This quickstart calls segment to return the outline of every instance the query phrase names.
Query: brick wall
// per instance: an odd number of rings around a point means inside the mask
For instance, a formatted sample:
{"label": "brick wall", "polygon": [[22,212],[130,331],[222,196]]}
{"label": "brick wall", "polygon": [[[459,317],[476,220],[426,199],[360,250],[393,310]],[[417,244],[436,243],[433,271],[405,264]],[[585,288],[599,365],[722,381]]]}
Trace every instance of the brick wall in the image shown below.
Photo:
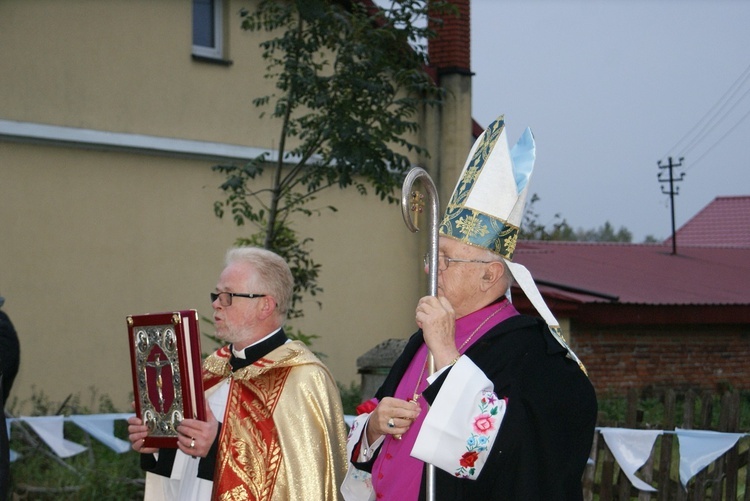
{"label": "brick wall", "polygon": [[591,380],[599,394],[623,394],[631,388],[659,391],[668,388],[679,390],[713,390],[730,388],[740,390],[750,390],[750,327],[727,327],[723,328],[699,326],[677,328],[612,328],[606,329],[572,325],[571,330],[573,337],[572,346],[587,368]]}
{"label": "brick wall", "polygon": [[457,9],[456,13],[440,15],[443,19],[443,25],[433,24],[429,25],[437,32],[437,37],[428,41],[428,49],[431,66],[441,72],[468,72],[470,68],[470,45],[471,41],[470,30],[470,0],[452,0],[451,2]]}

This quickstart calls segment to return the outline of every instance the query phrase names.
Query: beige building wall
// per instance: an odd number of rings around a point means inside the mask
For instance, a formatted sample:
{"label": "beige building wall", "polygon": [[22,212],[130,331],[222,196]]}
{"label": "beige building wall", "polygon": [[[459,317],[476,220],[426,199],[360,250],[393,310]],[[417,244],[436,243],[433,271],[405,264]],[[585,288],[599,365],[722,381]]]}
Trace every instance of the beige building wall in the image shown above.
{"label": "beige building wall", "polygon": [[[248,158],[262,151],[273,151],[278,142],[276,124],[259,118],[259,111],[251,103],[268,85],[257,45],[259,35],[242,32],[237,11],[249,2],[227,1],[226,45],[230,66],[208,63],[191,59],[191,2],[132,0],[5,0],[0,3],[0,83],[0,294],[19,334],[22,353],[21,368],[10,397],[20,401],[17,413],[29,412],[32,392],[43,392],[53,403],[78,394],[86,404],[93,387],[127,411],[131,389],[125,315],[190,308],[210,317],[208,293],[214,289],[225,252],[237,238],[253,231],[214,217],[212,204],[222,197],[218,187],[224,178],[209,168],[223,158]],[[428,234],[412,235],[404,226],[399,207],[350,191],[331,190],[318,204],[336,206],[340,211],[295,222],[302,235],[313,237],[312,254],[322,266],[320,282],[325,292],[304,306],[306,317],[292,326],[319,336],[312,347],[323,354],[336,379],[345,384],[358,380],[355,358],[385,339],[410,335],[415,329],[413,314],[416,301],[426,289],[420,260]],[[448,155],[441,144],[450,131],[427,129],[420,133],[441,149],[419,163],[432,170],[437,158],[465,157],[471,143]],[[433,114],[426,126],[441,120]],[[204,353],[212,348],[205,338]]]}

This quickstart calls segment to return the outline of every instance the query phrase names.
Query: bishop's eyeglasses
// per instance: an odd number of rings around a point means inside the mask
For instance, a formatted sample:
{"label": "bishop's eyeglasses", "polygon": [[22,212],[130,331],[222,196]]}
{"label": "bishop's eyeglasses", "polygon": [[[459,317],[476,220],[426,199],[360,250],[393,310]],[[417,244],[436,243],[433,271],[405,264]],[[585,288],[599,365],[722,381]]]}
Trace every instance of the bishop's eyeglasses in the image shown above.
{"label": "bishop's eyeglasses", "polygon": [[[439,254],[437,259],[438,265],[438,270],[442,271],[446,270],[451,263],[479,263],[488,264],[494,261],[479,260],[467,259],[453,258],[447,257],[445,255]],[[428,252],[424,256],[424,263],[425,267],[429,268],[430,262],[430,257]]]}
{"label": "bishop's eyeglasses", "polygon": [[233,297],[254,298],[258,298],[268,296],[265,294],[233,293],[234,292],[221,292],[215,293],[211,292],[210,295],[212,303],[219,299],[219,302],[222,307],[227,307],[232,305],[232,301]]}

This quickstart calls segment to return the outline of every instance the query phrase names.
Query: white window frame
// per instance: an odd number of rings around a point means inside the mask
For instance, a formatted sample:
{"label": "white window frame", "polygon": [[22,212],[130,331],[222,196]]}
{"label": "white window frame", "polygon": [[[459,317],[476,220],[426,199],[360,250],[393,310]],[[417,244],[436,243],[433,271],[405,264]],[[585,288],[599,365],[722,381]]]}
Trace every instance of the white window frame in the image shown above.
{"label": "white window frame", "polygon": [[212,0],[213,7],[214,27],[214,47],[196,45],[192,45],[192,54],[196,56],[217,59],[221,59],[224,57],[223,50],[223,40],[224,36],[223,29],[224,24],[223,19],[224,10],[223,5],[223,0]]}

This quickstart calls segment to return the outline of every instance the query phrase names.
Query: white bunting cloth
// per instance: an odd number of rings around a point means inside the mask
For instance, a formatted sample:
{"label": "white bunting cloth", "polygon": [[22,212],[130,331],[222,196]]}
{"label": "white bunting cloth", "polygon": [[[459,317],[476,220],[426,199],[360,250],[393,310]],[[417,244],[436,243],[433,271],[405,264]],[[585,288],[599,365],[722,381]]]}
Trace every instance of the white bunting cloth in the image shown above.
{"label": "white bunting cloth", "polygon": [[[678,429],[672,431],[625,429],[601,427],[596,429],[604,436],[605,441],[623,472],[636,488],[650,492],[657,491],[652,486],[635,476],[635,472],[644,465],[652,451],[656,438],[665,433],[678,435],[680,459],[679,472],[682,485],[686,487],[690,479],[736,444],[741,437],[750,437],[748,433],[727,433],[711,431]],[[25,422],[32,428],[42,441],[46,443],[54,453],[63,458],[70,457],[86,450],[87,448],[64,438],[64,423],[68,421],[73,422],[103,444],[118,453],[124,453],[131,450],[129,442],[114,436],[114,421],[119,420],[126,420],[132,413],[85,415],[25,417],[8,418],[6,422],[8,438],[11,436],[11,424],[15,422]],[[22,456],[11,449],[10,454],[11,463]],[[355,416],[345,416],[345,420],[350,427],[354,421]]]}
{"label": "white bunting cloth", "polygon": [[[39,437],[43,441],[60,457],[65,458],[70,457],[86,450],[86,447],[64,438],[64,422],[69,421],[73,422],[92,436],[114,451],[120,453],[127,452],[130,448],[130,442],[117,438],[114,434],[114,420],[125,420],[134,414],[130,413],[115,413],[110,414],[76,415],[67,417],[63,416],[43,416],[8,418],[6,422],[8,438],[11,436],[11,423],[16,422],[23,422],[29,425]],[[10,449],[10,461],[12,462],[18,459],[21,455]]]}
{"label": "white bunting cloth", "polygon": [[640,490],[654,493],[658,490],[636,476],[635,472],[644,465],[650,455],[657,437],[662,434],[662,430],[647,430],[612,428],[600,428],[599,432],[603,435],[607,445],[624,473],[634,486]]}
{"label": "white bunting cloth", "polygon": [[680,452],[679,474],[682,485],[686,487],[691,478],[735,445],[740,438],[746,434],[740,433],[726,433],[711,431],[678,429],[674,431],[678,437]]}
{"label": "white bunting cloth", "polygon": [[120,453],[127,452],[131,446],[130,442],[117,438],[114,434],[114,421],[118,415],[110,414],[102,414],[98,415],[78,415],[70,417],[71,421],[87,432],[93,437],[114,451]]}
{"label": "white bunting cloth", "polygon": [[88,448],[67,440],[63,436],[64,416],[40,416],[38,417],[30,417],[23,419],[51,449],[61,458],[66,458],[81,453]]}

